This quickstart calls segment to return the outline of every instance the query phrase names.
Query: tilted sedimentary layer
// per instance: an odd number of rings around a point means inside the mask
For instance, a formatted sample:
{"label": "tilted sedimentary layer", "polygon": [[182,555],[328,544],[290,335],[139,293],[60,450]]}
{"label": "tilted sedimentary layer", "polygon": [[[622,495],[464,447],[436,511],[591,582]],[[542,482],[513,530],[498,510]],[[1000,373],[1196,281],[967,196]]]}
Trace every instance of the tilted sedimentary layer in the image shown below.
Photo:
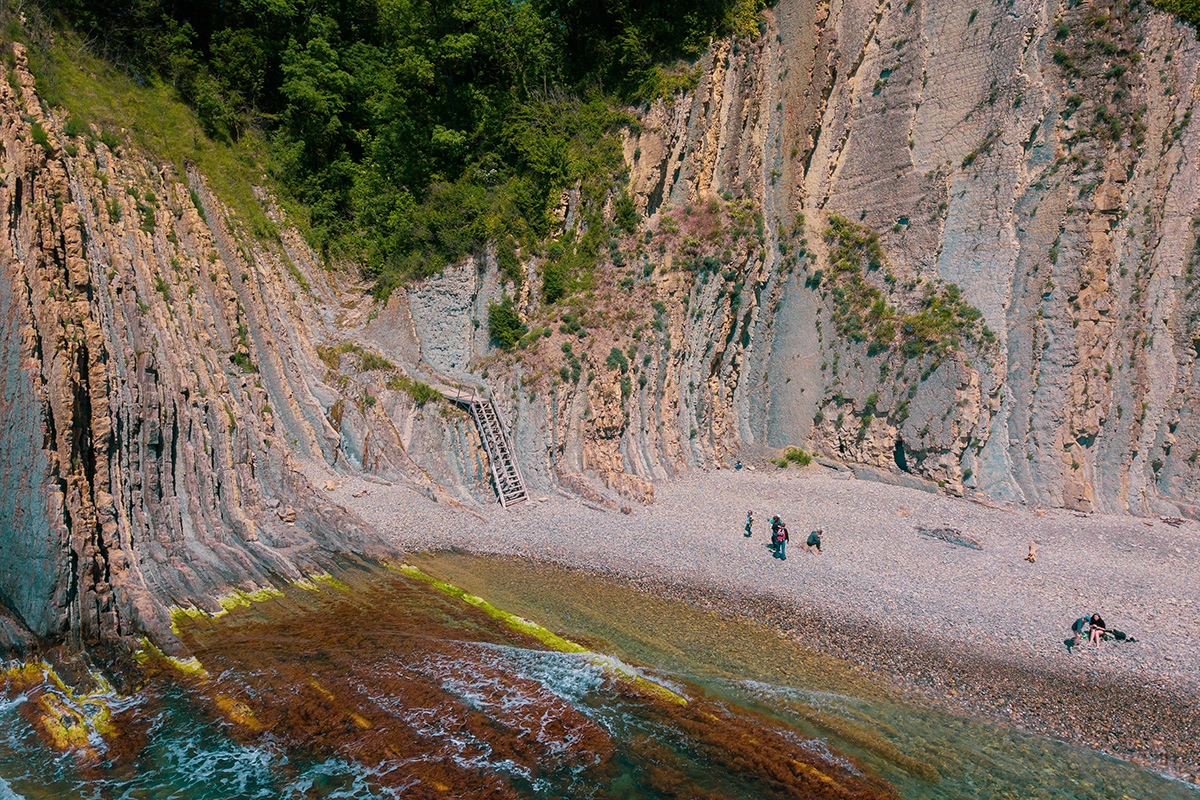
{"label": "tilted sedimentary layer", "polygon": [[0,378],[0,604],[11,620],[0,628],[0,645],[27,642],[30,633],[47,642],[119,648],[144,631],[170,648],[170,605],[217,609],[216,597],[311,572],[332,553],[372,551],[374,538],[343,511],[323,501],[296,469],[296,459],[335,458],[337,438],[318,399],[319,364],[297,307],[276,275],[289,253],[286,242],[254,254],[243,248],[199,175],[182,175],[144,158],[119,156],[100,143],[78,147],[61,135],[59,121],[44,114],[18,44],[12,80],[0,81],[3,241],[0,245],[0,351],[5,355]]}
{"label": "tilted sedimentary layer", "polygon": [[[696,88],[633,110],[639,122],[621,134],[637,226],[613,229],[581,294],[548,310],[539,299],[546,254],[522,253],[525,281],[505,286],[490,251],[377,304],[352,272],[326,270],[264,193],[259,197],[280,235],[259,240],[208,190],[204,176],[95,136],[67,137],[64,114],[39,102],[21,50],[0,84],[0,215],[0,643],[23,649],[35,641],[122,646],[144,631],[170,651],[170,607],[219,608],[219,597],[303,577],[341,554],[385,552],[380,540],[304,475],[362,472],[411,492],[412,502],[490,503],[494,498],[476,432],[460,408],[424,396],[420,382],[478,386],[494,396],[532,492],[568,491],[609,506],[652,501],[655,480],[794,444],[857,467],[862,474],[1035,505],[1193,516],[1200,458],[1196,253],[1200,122],[1192,119],[1200,54],[1194,31],[1139,2],[962,7],[948,2],[879,3],[785,0],[763,15],[765,31],[753,41],[716,41],[698,64]],[[511,294],[532,331],[512,354],[498,351],[488,337],[488,304]],[[577,190],[567,189],[558,214],[565,247],[590,223]]]}
{"label": "tilted sedimentary layer", "polygon": [[[952,3],[833,3],[780,2],[755,42],[716,42],[702,61],[697,89],[641,109],[625,148],[631,194],[646,218],[635,236],[619,236],[600,285],[628,287],[613,300],[596,290],[590,363],[598,379],[576,389],[560,372],[557,336],[501,374],[513,379],[512,413],[540,432],[553,419],[550,466],[561,474],[589,471],[620,492],[637,497],[640,484],[697,465],[728,464],[747,447],[798,445],[899,478],[909,471],[958,493],[1085,510],[1194,516],[1200,453],[1197,407],[1197,150],[1200,134],[1192,117],[1200,52],[1194,30],[1143,3],[1021,4],[964,9]],[[610,347],[630,348],[630,360],[648,380],[626,388],[622,415],[609,409],[620,376],[604,359]],[[846,240],[832,228],[877,242],[879,258],[863,257],[861,276],[838,268]],[[485,274],[471,286],[477,317],[496,293]],[[562,212],[565,228],[579,223],[570,191]],[[540,435],[525,458],[544,461]],[[469,354],[486,357],[478,335]],[[529,263],[535,296],[539,263]]]}

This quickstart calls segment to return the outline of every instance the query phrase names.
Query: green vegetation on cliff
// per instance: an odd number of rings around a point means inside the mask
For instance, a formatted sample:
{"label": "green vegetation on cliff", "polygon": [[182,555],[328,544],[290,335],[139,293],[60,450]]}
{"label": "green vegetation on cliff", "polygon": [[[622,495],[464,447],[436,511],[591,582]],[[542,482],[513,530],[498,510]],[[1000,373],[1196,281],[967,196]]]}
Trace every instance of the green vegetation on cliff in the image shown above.
{"label": "green vegetation on cliff", "polygon": [[1200,0],[1150,0],[1152,5],[1177,16],[1194,26],[1200,28]]}
{"label": "green vegetation on cliff", "polygon": [[[872,356],[898,345],[905,356],[915,358],[929,352],[940,355],[967,342],[983,345],[993,341],[993,334],[981,321],[982,313],[963,299],[956,284],[936,285],[923,280],[911,280],[901,288],[919,297],[919,310],[910,314],[889,303],[888,295],[866,276],[885,267],[886,256],[875,232],[832,213],[823,237],[829,244],[830,275],[814,272],[807,282],[810,287],[827,289],[833,301],[833,319],[839,335],[855,342],[870,342],[868,352]],[[892,285],[897,281],[890,272],[884,271],[883,282]]]}
{"label": "green vegetation on cliff", "polygon": [[[634,122],[621,109],[627,104],[686,85],[696,72],[683,61],[701,54],[711,36],[732,32],[754,36],[763,0],[519,0],[201,0],[184,4],[165,0],[113,3],[103,0],[43,0],[42,9],[59,27],[75,31],[96,53],[121,66],[131,83],[186,100],[207,140],[234,143],[260,130],[268,144],[274,178],[307,210],[309,237],[325,254],[359,260],[384,291],[406,279],[436,272],[445,264],[482,251],[486,241],[511,236],[519,246],[540,248],[550,231],[563,188],[579,185],[586,208],[599,205],[618,184],[622,170],[617,128]],[[549,259],[557,272],[548,301],[576,289],[577,247],[566,243],[563,257]],[[78,87],[65,81],[60,96],[73,111]]]}

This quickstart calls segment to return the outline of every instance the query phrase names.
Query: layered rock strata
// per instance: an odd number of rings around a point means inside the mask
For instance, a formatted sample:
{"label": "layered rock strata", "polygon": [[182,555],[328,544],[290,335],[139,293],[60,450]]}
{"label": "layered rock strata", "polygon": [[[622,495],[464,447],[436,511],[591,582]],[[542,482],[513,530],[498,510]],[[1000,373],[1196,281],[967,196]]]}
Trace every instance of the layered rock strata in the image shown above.
{"label": "layered rock strata", "polygon": [[20,45],[14,45],[15,63],[0,80],[3,240],[0,246],[0,351],[4,356],[0,380],[0,604],[9,620],[0,626],[0,645],[20,650],[32,640],[119,654],[145,632],[171,651],[171,606],[221,610],[217,598],[239,590],[251,591],[318,570],[336,553],[372,553],[376,540],[343,510],[323,500],[295,466],[300,459],[337,460],[339,438],[325,414],[315,352],[282,266],[290,256],[287,241],[254,251],[246,248],[199,175],[185,175],[131,153],[111,151],[101,140],[70,140],[42,109]]}
{"label": "layered rock strata", "polygon": [[[547,254],[523,254],[525,281],[505,286],[490,250],[377,304],[352,270],[328,271],[264,193],[259,198],[279,235],[257,238],[208,189],[204,176],[93,134],[66,136],[63,113],[40,103],[19,45],[0,85],[0,213],[0,640],[11,650],[42,642],[125,648],[142,631],[171,651],[171,606],[219,609],[219,597],[299,579],[344,554],[385,552],[349,511],[330,504],[307,476],[364,473],[427,501],[483,506],[493,501],[485,459],[467,415],[423,386],[469,384],[490,392],[508,424],[531,492],[569,491],[609,508],[653,500],[654,482],[796,444],[879,477],[1032,505],[1192,516],[1200,468],[1197,265],[1200,122],[1193,119],[1200,51],[1193,30],[1139,2],[1025,3],[974,8],[924,0],[894,4],[784,0],[763,15],[765,31],[753,41],[716,41],[699,63],[695,88],[634,110],[639,122],[622,133],[628,175],[596,221],[575,189],[563,192],[560,230],[567,247],[590,225],[604,225],[607,242],[578,295],[549,308],[539,300]],[[517,351],[501,353],[488,338],[488,307],[510,293],[532,329]],[[641,219],[619,228],[615,210],[623,190]]]}
{"label": "layered rock strata", "polygon": [[[552,475],[589,475],[600,488],[644,499],[644,484],[690,468],[726,465],[748,448],[799,445],[893,478],[922,477],[949,490],[1021,503],[1140,514],[1197,515],[1193,497],[1200,475],[1196,380],[1197,126],[1192,117],[1200,53],[1193,30],[1143,3],[1025,4],[969,9],[947,3],[845,4],[786,0],[765,15],[766,32],[754,41],[717,41],[702,60],[696,89],[643,107],[625,145],[630,192],[644,220],[634,235],[615,233],[590,295],[572,310],[592,338],[582,340],[536,302],[541,259],[529,259],[525,311],[553,335],[509,360],[497,358],[476,332],[464,334],[459,366],[467,357],[512,388],[509,409],[530,444],[524,456]],[[846,273],[830,281],[840,242],[825,235],[835,217],[877,236],[883,257],[862,272],[898,328],[884,347],[869,329],[860,336],[842,323],[848,307],[871,325],[871,308],[847,302]],[[464,290],[475,319],[483,319],[500,286],[487,270]],[[967,316],[949,314],[928,333],[932,295],[944,300],[960,292]],[[617,416],[605,400],[624,375],[637,372]],[[564,230],[585,224],[571,192],[564,194]],[[631,352],[629,372],[607,363],[611,347]],[[572,358],[582,359],[584,382],[570,377]],[[432,284],[454,292],[445,276]]]}

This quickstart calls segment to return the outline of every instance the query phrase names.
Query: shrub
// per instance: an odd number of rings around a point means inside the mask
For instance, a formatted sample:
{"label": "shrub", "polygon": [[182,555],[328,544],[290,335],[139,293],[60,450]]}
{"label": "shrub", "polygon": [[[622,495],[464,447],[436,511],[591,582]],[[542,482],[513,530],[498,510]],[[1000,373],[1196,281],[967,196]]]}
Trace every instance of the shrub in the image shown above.
{"label": "shrub", "polygon": [[506,236],[496,243],[496,255],[499,271],[504,280],[508,281],[517,286],[521,285],[524,277],[520,261],[517,255],[514,244],[511,238]]}
{"label": "shrub", "polygon": [[47,132],[43,129],[39,123],[33,122],[31,125],[31,133],[33,142],[43,148],[47,155],[52,155],[53,149],[50,143]]}
{"label": "shrub", "polygon": [[490,337],[503,349],[510,350],[515,347],[528,330],[526,325],[522,321],[509,295],[505,295],[500,303],[490,302],[488,313],[488,325]]}
{"label": "shrub", "polygon": [[623,231],[630,234],[635,232],[641,218],[631,198],[626,191],[622,190],[615,203],[614,208],[617,224]]}
{"label": "shrub", "polygon": [[616,347],[613,347],[605,362],[609,368],[615,370],[619,369],[623,374],[627,372],[629,367],[628,361],[624,353]]}
{"label": "shrub", "polygon": [[258,369],[249,355],[242,352],[236,352],[230,355],[230,361],[241,369],[245,373],[250,374],[257,373]]}
{"label": "shrub", "polygon": [[567,294],[567,280],[568,276],[564,265],[558,261],[551,261],[546,263],[543,272],[543,283],[542,288],[543,300],[548,304],[553,304]]}
{"label": "shrub", "polygon": [[802,467],[807,466],[812,463],[812,456],[801,448],[790,446],[784,451],[783,460],[787,463],[794,463]]}

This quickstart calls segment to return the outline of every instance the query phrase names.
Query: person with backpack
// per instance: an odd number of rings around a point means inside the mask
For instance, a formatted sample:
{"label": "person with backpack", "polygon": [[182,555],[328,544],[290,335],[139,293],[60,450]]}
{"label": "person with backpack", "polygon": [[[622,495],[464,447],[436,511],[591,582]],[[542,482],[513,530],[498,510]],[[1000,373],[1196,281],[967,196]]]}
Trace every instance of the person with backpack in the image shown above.
{"label": "person with backpack", "polygon": [[753,514],[752,510],[747,512],[747,517],[745,525],[745,532],[744,534],[745,538],[750,538],[752,534],[753,518]]}
{"label": "person with backpack", "polygon": [[789,537],[786,525],[781,523],[780,527],[775,535],[776,551],[775,557],[786,560],[786,544],[789,539]]}
{"label": "person with backpack", "polygon": [[777,553],[777,538],[780,527],[783,525],[782,521],[778,515],[771,518],[771,535],[769,541],[769,547]]}

